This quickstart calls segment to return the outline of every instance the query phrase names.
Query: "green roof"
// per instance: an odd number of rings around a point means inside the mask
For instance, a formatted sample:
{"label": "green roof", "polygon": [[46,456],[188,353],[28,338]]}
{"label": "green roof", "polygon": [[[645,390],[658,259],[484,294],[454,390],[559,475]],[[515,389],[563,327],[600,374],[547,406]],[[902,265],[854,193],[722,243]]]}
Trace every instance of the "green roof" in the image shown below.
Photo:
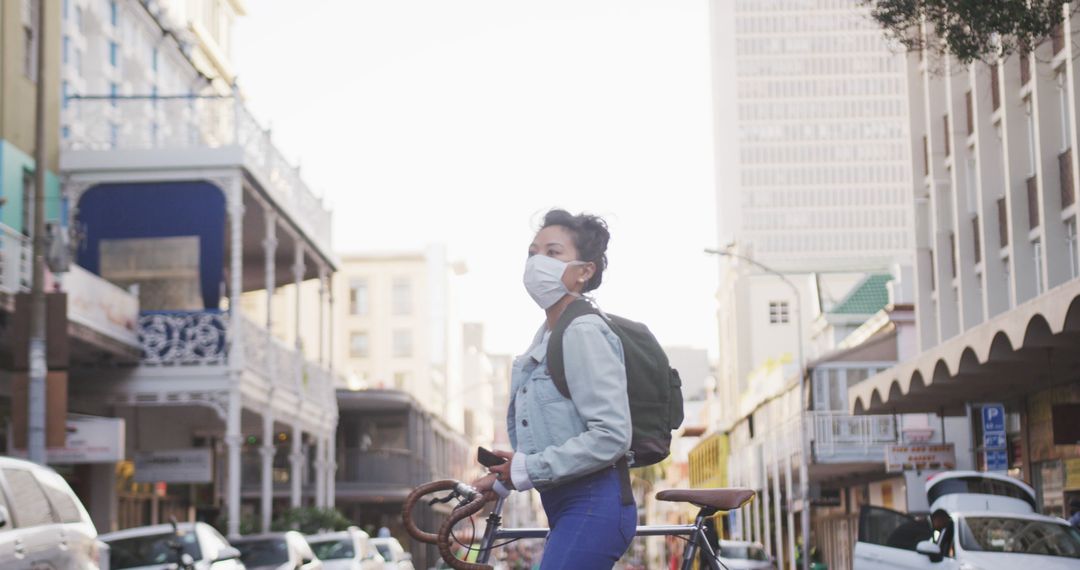
{"label": "green roof", "polygon": [[870,315],[875,314],[886,307],[889,300],[886,284],[893,279],[892,275],[883,274],[881,275],[871,275],[856,287],[839,303],[828,313],[833,314]]}

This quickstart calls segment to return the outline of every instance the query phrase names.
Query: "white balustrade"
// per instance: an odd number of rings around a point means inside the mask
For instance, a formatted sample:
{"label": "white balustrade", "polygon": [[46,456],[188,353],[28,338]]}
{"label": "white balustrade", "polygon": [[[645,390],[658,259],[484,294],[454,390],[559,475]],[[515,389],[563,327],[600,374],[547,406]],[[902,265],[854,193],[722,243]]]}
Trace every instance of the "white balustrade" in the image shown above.
{"label": "white balustrade", "polygon": [[32,280],[32,245],[30,239],[6,225],[0,223],[0,290],[11,294],[28,291]]}
{"label": "white balustrade", "polygon": [[844,412],[814,412],[809,414],[812,419],[815,456],[819,458],[844,457],[855,455],[870,457],[884,456],[885,446],[896,442],[897,437],[895,421],[892,415],[851,415]]}
{"label": "white balustrade", "polygon": [[231,97],[82,97],[69,99],[72,122],[68,138],[62,141],[64,150],[136,150],[218,148],[236,146],[243,148],[245,165],[269,186],[265,190],[276,203],[297,222],[301,229],[326,251],[330,251],[330,213],[301,177],[298,168],[291,165],[271,139],[270,131],[260,126],[245,106]]}

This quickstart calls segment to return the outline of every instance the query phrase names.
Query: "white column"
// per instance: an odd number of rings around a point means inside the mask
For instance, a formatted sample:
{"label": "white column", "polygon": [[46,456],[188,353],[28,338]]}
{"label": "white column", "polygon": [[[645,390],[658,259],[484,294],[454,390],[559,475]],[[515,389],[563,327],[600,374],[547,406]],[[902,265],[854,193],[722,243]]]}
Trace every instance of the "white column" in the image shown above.
{"label": "white column", "polygon": [[273,462],[276,450],[274,443],[274,432],[273,428],[274,420],[272,412],[272,407],[268,406],[263,415],[262,445],[260,449],[261,459],[261,504],[260,508],[262,532],[269,532],[272,519],[272,510],[273,488],[272,474]]}
{"label": "white column", "polygon": [[302,329],[301,325],[302,311],[301,287],[304,277],[306,269],[304,259],[304,252],[302,244],[299,238],[297,238],[294,251],[294,257],[293,272],[295,288],[295,304],[294,308],[295,324],[295,348],[299,353],[302,347]]}
{"label": "white column", "polygon": [[325,436],[318,436],[316,439],[315,458],[315,506],[319,508],[325,507],[325,489],[326,467],[326,460],[325,455],[326,451]]}
{"label": "white column", "polygon": [[229,364],[230,385],[226,425],[225,443],[227,447],[228,465],[226,495],[229,538],[239,537],[240,521],[241,453],[242,440],[241,423],[242,406],[240,386],[244,366],[243,329],[239,324],[242,289],[242,263],[243,241],[242,224],[244,211],[242,181],[238,176],[228,179],[227,188],[230,235],[229,307],[230,319],[229,333],[230,337]]}
{"label": "white column", "polygon": [[273,411],[276,368],[277,360],[273,357],[272,344],[272,329],[274,320],[273,299],[276,286],[276,251],[277,245],[276,232],[277,216],[273,211],[268,209],[265,216],[266,231],[263,243],[264,253],[264,287],[266,291],[266,340],[267,344],[265,352],[266,360],[265,367],[268,376],[267,381],[271,385],[267,407],[263,412],[263,433],[261,450],[261,528],[263,532],[269,532],[272,518],[273,483],[272,478],[273,461],[276,450],[274,439],[274,415]]}
{"label": "white column", "polygon": [[761,533],[762,533],[761,540],[767,554],[771,555],[775,554],[772,545],[770,538],[771,534],[771,523],[768,515],[770,496],[768,467],[769,453],[767,439],[759,445],[761,475],[762,499],[759,509],[762,524]]}
{"label": "white column", "polygon": [[325,266],[320,265],[319,270],[319,320],[318,343],[318,361],[320,365],[325,365],[326,361],[325,357],[326,351],[326,336],[327,314],[326,301],[328,294],[328,276]]}
{"label": "white column", "polygon": [[779,450],[778,437],[774,436],[771,440],[772,454],[773,499],[773,503],[775,526],[775,551],[777,556],[778,568],[785,569],[785,562],[782,517],[782,509],[779,470],[780,457]]}
{"label": "white column", "polygon": [[302,431],[299,426],[293,425],[290,459],[291,473],[290,478],[291,488],[290,503],[293,508],[300,507],[302,503],[302,479],[306,461],[306,457],[301,447]]}
{"label": "white column", "polygon": [[326,506],[329,508],[334,508],[336,503],[335,497],[336,493],[336,472],[337,468],[336,457],[336,424],[331,430],[331,434],[328,439],[328,464],[327,475]]}
{"label": "white column", "polygon": [[[794,520],[794,515],[793,504],[794,500],[792,475],[793,476],[792,454],[794,450],[790,449],[791,440],[788,438],[789,447],[788,451],[785,455],[785,489],[787,496],[787,503],[788,507],[787,518],[787,524],[788,530],[787,535],[788,541],[787,548],[793,569],[796,558],[795,554],[796,548],[796,530]],[[803,508],[809,508],[808,501],[804,500]]]}

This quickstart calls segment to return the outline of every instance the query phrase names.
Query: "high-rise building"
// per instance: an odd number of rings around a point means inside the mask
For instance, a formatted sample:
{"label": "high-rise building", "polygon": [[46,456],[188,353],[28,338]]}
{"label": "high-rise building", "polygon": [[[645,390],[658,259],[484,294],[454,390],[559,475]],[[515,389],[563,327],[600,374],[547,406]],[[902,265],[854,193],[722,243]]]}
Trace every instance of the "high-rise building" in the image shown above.
{"label": "high-rise building", "polygon": [[906,75],[903,55],[890,46],[859,0],[735,0],[713,2],[713,54],[719,224],[721,244],[734,240],[752,250],[755,259],[782,271],[864,270],[868,267],[884,268],[909,254],[910,181]]}

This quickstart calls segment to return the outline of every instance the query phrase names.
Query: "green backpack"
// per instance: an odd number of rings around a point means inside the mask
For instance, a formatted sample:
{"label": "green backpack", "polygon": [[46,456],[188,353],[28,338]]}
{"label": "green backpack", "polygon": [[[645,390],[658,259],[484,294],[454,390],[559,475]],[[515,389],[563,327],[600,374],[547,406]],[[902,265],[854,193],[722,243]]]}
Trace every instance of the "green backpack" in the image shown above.
{"label": "green backpack", "polygon": [[632,430],[630,467],[641,467],[658,463],[670,454],[671,432],[679,428],[684,418],[681,382],[678,372],[670,366],[667,355],[646,325],[613,315],[603,313],[586,300],[578,299],[568,306],[552,330],[547,349],[548,370],[557,389],[566,398],[570,397],[565,374],[563,352],[563,334],[572,321],[584,315],[600,315],[619,338],[623,347]]}

